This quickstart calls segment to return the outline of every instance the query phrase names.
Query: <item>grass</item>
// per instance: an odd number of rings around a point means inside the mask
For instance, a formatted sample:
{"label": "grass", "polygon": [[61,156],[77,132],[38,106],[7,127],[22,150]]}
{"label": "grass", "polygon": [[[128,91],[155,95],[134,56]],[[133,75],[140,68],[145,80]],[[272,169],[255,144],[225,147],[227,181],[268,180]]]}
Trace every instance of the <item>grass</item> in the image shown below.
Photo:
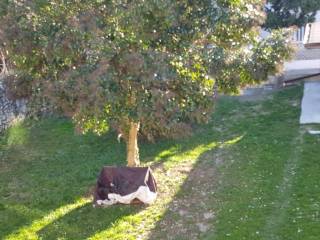
{"label": "grass", "polygon": [[119,205],[106,208],[92,208],[90,190],[94,184],[99,171],[103,165],[125,165],[125,144],[116,142],[116,136],[111,133],[101,137],[90,135],[81,136],[74,133],[72,125],[69,121],[62,119],[46,119],[39,122],[26,121],[11,128],[0,139],[0,239],[182,239],[219,239],[314,240],[320,237],[320,184],[319,180],[320,164],[319,136],[307,134],[306,128],[298,125],[302,87],[294,87],[276,93],[262,101],[250,102],[241,102],[236,98],[222,98],[219,102],[210,124],[197,128],[192,138],[176,140],[162,140],[154,144],[140,142],[142,165],[149,165],[153,167],[159,186],[159,197],[155,204],[150,206],[131,206]]}

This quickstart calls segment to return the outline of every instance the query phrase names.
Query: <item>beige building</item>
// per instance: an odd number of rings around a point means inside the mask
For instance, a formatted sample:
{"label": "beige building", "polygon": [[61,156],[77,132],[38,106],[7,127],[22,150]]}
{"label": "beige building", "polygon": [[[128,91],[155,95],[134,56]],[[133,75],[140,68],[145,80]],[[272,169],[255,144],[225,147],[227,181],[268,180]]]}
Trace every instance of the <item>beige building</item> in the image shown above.
{"label": "beige building", "polygon": [[320,20],[319,22],[311,23],[306,25],[306,26],[303,43],[304,47],[309,48],[320,48]]}
{"label": "beige building", "polygon": [[320,11],[318,11],[316,15],[316,19],[314,23],[310,23],[305,26],[300,28],[294,33],[293,38],[294,41],[301,44],[302,45],[307,48],[320,48]]}

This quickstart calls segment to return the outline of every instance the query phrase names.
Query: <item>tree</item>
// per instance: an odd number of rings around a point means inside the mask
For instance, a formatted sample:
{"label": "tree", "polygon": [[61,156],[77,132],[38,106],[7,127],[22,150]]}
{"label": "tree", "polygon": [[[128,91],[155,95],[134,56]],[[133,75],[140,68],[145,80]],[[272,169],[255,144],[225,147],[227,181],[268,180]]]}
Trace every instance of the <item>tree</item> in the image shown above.
{"label": "tree", "polygon": [[[13,69],[8,85],[13,92],[22,88],[16,86],[24,86],[23,95],[28,95],[33,106],[37,106],[37,102],[49,102],[72,118],[80,131],[84,133],[91,130],[98,134],[105,132],[111,127],[116,129],[123,137],[127,144],[127,159],[129,167],[139,165],[138,140],[139,133],[151,141],[160,136],[173,137],[190,134],[193,124],[207,122],[210,118],[214,103],[212,94],[215,86],[222,92],[236,92],[243,86],[265,80],[268,74],[276,73],[285,59],[289,58],[293,48],[287,40],[288,31],[278,31],[262,42],[258,38],[259,28],[264,19],[263,1],[259,0],[210,0],[194,1],[184,0],[178,1],[160,0],[114,1],[88,0],[84,1],[70,0],[62,0],[46,1],[9,1],[1,16],[0,39],[6,51],[10,68]],[[22,94],[12,94],[18,97]]]}
{"label": "tree", "polygon": [[316,13],[320,8],[320,1],[316,0],[268,0],[265,8],[267,15],[267,19],[264,25],[266,29],[274,29],[287,27],[294,26],[301,27],[305,25],[310,22],[314,22]]}

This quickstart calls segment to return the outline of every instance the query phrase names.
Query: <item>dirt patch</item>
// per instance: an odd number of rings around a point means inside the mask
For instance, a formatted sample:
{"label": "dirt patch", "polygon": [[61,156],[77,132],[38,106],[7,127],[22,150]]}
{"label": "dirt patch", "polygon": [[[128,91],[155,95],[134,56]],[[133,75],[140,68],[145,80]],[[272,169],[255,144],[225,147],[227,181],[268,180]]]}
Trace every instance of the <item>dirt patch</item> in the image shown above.
{"label": "dirt patch", "polygon": [[[216,186],[216,177],[215,158],[216,154],[213,155],[212,152],[209,152],[202,156],[200,161],[193,166],[192,163],[187,162],[179,166],[170,169],[165,175],[171,179],[184,179],[183,184],[174,197],[174,199],[168,206],[164,216],[157,225],[149,239],[199,239],[200,236],[212,230],[212,222],[215,216],[215,213],[212,209],[212,201],[214,190]],[[168,194],[168,189],[160,189],[160,202],[162,197],[162,196]],[[220,154],[218,158],[222,158]]]}

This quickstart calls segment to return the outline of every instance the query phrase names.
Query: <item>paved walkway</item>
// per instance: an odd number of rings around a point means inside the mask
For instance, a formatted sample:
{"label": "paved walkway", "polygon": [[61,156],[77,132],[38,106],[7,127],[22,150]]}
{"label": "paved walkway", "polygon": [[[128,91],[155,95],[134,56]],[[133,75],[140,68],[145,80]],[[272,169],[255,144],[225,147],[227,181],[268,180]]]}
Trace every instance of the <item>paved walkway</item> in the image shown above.
{"label": "paved walkway", "polygon": [[302,101],[301,110],[300,123],[302,124],[315,123],[320,123],[320,78],[319,81],[313,81],[305,82],[304,87],[304,93]]}
{"label": "paved walkway", "polygon": [[285,63],[285,71],[298,70],[305,70],[316,69],[320,70],[320,59],[316,59],[318,60],[297,60]]}
{"label": "paved walkway", "polygon": [[307,49],[302,47],[300,48],[299,48],[295,55],[294,59],[297,60],[314,60],[320,59],[320,49]]}
{"label": "paved walkway", "polygon": [[314,60],[316,59],[312,60],[297,60],[289,62],[284,63],[284,70],[281,81],[282,80],[283,81],[294,79],[296,78],[314,74],[320,73],[320,59]]}

